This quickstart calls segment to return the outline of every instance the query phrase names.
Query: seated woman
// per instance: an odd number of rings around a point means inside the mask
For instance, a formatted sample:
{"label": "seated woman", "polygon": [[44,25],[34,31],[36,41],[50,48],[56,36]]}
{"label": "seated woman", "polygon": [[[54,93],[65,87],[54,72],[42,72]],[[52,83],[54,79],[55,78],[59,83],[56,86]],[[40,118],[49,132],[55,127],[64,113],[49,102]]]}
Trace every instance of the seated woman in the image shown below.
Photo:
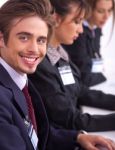
{"label": "seated woman", "polygon": [[84,32],[80,35],[78,39],[74,41],[75,42],[71,45],[64,45],[64,47],[70,55],[70,56],[72,60],[77,66],[80,70],[81,72],[81,76],[83,83],[87,85],[87,86],[91,86],[104,82],[106,79],[104,75],[103,74],[104,67],[103,65],[103,61],[102,57],[100,53],[100,38],[102,34],[102,28],[110,16],[113,11],[114,13],[114,0],[86,0],[89,5],[91,9],[91,13],[89,17],[83,23],[83,28]]}
{"label": "seated woman", "polygon": [[66,129],[85,130],[90,132],[97,131],[106,131],[115,130],[115,113],[108,115],[94,115],[86,114],[81,112],[80,107],[82,105],[97,107],[108,109],[115,110],[115,96],[105,94],[100,91],[91,90],[86,86],[84,86],[81,82],[79,71],[77,67],[72,62],[69,58],[67,52],[62,48],[61,44],[72,44],[74,40],[78,37],[81,32],[83,32],[82,23],[84,19],[86,12],[86,0],[50,0],[55,9],[55,11],[53,15],[55,23],[53,34],[48,45],[47,54],[43,61],[39,65],[35,73],[28,77],[32,81],[36,88],[40,93],[46,107],[47,114],[50,121],[53,125],[56,124]]}

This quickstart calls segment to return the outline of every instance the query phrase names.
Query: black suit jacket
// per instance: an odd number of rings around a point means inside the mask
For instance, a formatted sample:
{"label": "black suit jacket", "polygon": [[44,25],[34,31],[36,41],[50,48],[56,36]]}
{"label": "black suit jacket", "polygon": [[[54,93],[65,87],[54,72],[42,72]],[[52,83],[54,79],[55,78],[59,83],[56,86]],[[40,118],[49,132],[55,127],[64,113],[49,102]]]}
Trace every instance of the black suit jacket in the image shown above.
{"label": "black suit jacket", "polygon": [[[33,148],[28,135],[27,130],[27,129],[24,123],[24,119],[28,114],[26,101],[22,91],[21,91],[11,78],[8,73],[3,67],[4,66],[0,65],[0,149],[3,150],[33,150]],[[33,101],[32,101],[34,106],[36,117],[38,129],[39,146],[39,150],[72,150],[77,146],[78,146],[75,141],[76,141],[77,132],[73,130],[69,131],[61,129],[50,127],[48,121],[46,113],[43,104],[39,95],[38,90],[37,92],[30,81],[29,82],[29,91]]]}
{"label": "black suit jacket", "polygon": [[93,30],[95,34],[95,36],[92,35],[92,30],[85,26],[83,26],[84,32],[79,36],[77,40],[76,39],[72,45],[63,45],[66,50],[70,56],[72,60],[77,66],[80,70],[81,72],[81,76],[83,83],[87,85],[88,86],[92,86],[96,84],[98,84],[105,81],[106,79],[104,75],[100,72],[101,73],[93,73],[91,72],[92,64],[92,58],[96,58],[95,53],[97,53],[98,57],[101,58],[100,49],[100,38],[102,34],[100,28],[95,28],[97,29]]}
{"label": "black suit jacket", "polygon": [[[50,121],[59,125],[67,129],[75,129],[79,130],[82,129],[88,131],[100,131],[111,130],[115,130],[115,114],[105,115],[106,116],[96,115],[92,116],[92,115],[82,113],[79,108],[81,105],[85,105],[90,106],[111,109],[115,110],[115,96],[111,95],[107,95],[103,93],[100,91],[90,90],[85,86],[81,83],[81,81],[79,71],[75,65],[70,61],[69,63],[64,61],[65,60],[60,59],[57,64],[53,66],[49,60],[47,56],[46,56],[42,63],[38,66],[37,70],[33,75],[29,76],[29,77],[40,93],[44,101],[49,119]],[[58,67],[64,66],[65,65],[70,65],[75,80],[75,84],[65,85],[63,83],[60,75],[58,69]]]}

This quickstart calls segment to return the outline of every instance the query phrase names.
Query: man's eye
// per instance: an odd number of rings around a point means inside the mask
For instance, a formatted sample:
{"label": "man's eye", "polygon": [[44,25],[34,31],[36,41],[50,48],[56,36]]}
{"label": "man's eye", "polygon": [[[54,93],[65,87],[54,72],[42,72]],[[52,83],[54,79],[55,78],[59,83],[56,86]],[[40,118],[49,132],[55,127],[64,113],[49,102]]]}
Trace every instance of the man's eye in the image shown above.
{"label": "man's eye", "polygon": [[40,44],[46,44],[47,43],[47,39],[45,38],[40,38],[42,39],[38,39],[37,43],[38,41],[38,44],[42,45]]}
{"label": "man's eye", "polygon": [[28,40],[27,36],[20,36],[19,39],[23,41],[27,41]]}

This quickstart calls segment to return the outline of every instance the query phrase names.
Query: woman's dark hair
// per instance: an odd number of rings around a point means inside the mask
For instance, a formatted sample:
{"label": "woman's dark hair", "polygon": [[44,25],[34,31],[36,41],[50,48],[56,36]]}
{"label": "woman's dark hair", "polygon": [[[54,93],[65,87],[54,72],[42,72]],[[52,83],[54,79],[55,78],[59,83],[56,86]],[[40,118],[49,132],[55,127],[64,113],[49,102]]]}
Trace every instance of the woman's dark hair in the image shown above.
{"label": "woman's dark hair", "polygon": [[79,11],[78,15],[83,11],[81,10],[85,10],[85,15],[86,17],[89,12],[89,8],[86,2],[86,0],[50,0],[51,3],[56,13],[63,17],[64,17],[71,12],[71,6],[74,6],[72,5],[77,6],[78,6],[78,13]]}
{"label": "woman's dark hair", "polygon": [[50,37],[50,35],[52,32],[52,24],[51,9],[52,9],[50,4],[49,0],[8,0],[0,9],[0,31],[3,33],[5,42],[7,42],[9,34],[10,31],[13,25],[13,21],[18,18],[21,20],[26,17],[32,16],[36,16],[35,15],[39,17],[46,22],[47,25],[49,29],[49,33],[48,37]]}

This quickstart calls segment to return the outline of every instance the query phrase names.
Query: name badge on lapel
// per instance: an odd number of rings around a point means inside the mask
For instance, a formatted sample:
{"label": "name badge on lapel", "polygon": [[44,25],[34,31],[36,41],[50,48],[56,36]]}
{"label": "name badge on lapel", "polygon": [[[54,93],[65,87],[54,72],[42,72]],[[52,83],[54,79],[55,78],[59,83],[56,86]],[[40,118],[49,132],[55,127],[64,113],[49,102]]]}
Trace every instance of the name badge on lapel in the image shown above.
{"label": "name badge on lapel", "polygon": [[94,58],[96,59],[92,59],[92,72],[94,73],[103,72],[104,70],[104,65],[103,60],[99,58]]}
{"label": "name badge on lapel", "polygon": [[59,72],[63,83],[64,85],[75,84],[74,75],[73,77],[72,71],[70,67],[71,66],[64,66],[62,67],[58,67]]}
{"label": "name badge on lapel", "polygon": [[24,124],[26,125],[28,134],[29,137],[33,146],[34,150],[37,150],[38,148],[38,138],[34,128],[33,127],[32,123],[30,121],[26,120],[24,120]]}

